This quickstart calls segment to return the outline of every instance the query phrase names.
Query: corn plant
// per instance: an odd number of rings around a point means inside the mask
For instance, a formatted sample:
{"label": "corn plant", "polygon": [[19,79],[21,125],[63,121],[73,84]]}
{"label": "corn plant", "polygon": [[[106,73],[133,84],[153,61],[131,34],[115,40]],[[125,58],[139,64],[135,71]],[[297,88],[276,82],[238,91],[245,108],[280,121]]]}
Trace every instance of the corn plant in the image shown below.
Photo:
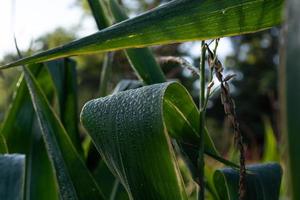
{"label": "corn plant", "polygon": [[[282,23],[283,0],[221,0],[175,0],[130,19],[115,0],[104,1],[88,0],[99,31],[91,35],[56,48],[38,53],[1,66],[1,70],[21,65],[23,72],[16,86],[15,93],[1,128],[0,137],[0,161],[0,199],[113,199],[177,200],[192,199],[191,195],[187,193],[183,169],[187,169],[198,189],[197,198],[232,199],[278,199],[282,173],[280,165],[272,163],[245,166],[242,137],[238,127],[238,116],[236,116],[234,102],[230,95],[230,89],[227,83],[233,76],[222,77],[222,65],[217,57],[217,47],[212,51],[205,40],[255,32],[273,27]],[[202,44],[200,69],[196,69],[188,63],[177,58],[180,63],[199,75],[200,83],[200,106],[197,107],[186,88],[177,82],[167,80],[148,46],[196,40],[201,40]],[[91,138],[88,154],[95,149],[100,155],[96,169],[88,169],[86,162],[88,156],[84,152],[78,129],[79,122],[77,110],[76,63],[68,57],[100,52],[108,52],[101,76],[100,98],[88,101],[82,109],[80,116],[81,122]],[[240,153],[240,163],[235,163],[222,157],[216,148],[206,127],[205,110],[213,82],[206,87],[205,66],[207,54],[211,72],[210,81],[215,75],[221,83],[221,96],[225,112],[232,123]],[[109,79],[107,72],[115,50],[124,50],[129,61],[141,82],[121,82],[112,94],[107,96],[106,85]],[[215,169],[209,174],[205,168],[205,157],[209,157],[223,164],[224,168]],[[109,16],[104,13],[106,9],[110,9]],[[58,101],[58,109],[52,104]],[[180,168],[180,160],[185,162]]]}

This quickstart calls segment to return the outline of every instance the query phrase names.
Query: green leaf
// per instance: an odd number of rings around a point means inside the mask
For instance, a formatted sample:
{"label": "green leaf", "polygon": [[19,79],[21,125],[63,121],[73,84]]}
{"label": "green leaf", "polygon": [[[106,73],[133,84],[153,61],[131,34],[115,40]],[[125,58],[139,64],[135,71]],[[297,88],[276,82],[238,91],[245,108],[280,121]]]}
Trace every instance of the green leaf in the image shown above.
{"label": "green leaf", "polygon": [[[166,80],[162,71],[160,67],[156,61],[150,49],[146,48],[140,48],[138,49],[129,49],[125,50],[125,53],[131,65],[136,72],[140,80],[147,84],[152,84],[159,83],[167,81]],[[128,19],[128,18],[126,14],[121,8],[115,0],[110,0],[109,3],[111,11],[116,21],[119,22],[123,21]]]}
{"label": "green leaf", "polygon": [[[30,145],[30,133],[32,129],[32,124],[34,112],[29,94],[27,89],[26,84],[23,80],[23,74],[19,79],[13,96],[13,100],[9,107],[2,126],[0,131],[2,135],[6,138],[7,145],[10,153],[21,153],[25,154],[29,153]],[[36,75],[46,72],[42,72],[42,66],[40,65],[32,69],[32,73]],[[41,75],[45,79],[49,80],[46,76]]]}
{"label": "green leaf", "polygon": [[[106,28],[110,25],[110,23],[107,16],[109,16],[105,12],[106,8],[104,5],[104,1],[94,0],[88,0],[88,4],[91,10],[99,31],[100,30]],[[99,92],[100,96],[106,96],[107,94],[107,87],[108,81],[110,77],[112,64],[114,56],[114,52],[110,52],[112,53],[105,54],[102,67],[100,81],[100,85]]]}
{"label": "green leaf", "polygon": [[0,154],[8,153],[8,149],[5,138],[4,137],[0,132]]}
{"label": "green leaf", "polygon": [[121,49],[142,47],[160,44],[165,44],[195,40],[203,40],[227,36],[238,35],[258,31],[272,27],[281,23],[282,19],[283,0],[201,0],[174,0],[132,19],[127,20],[117,24],[86,37],[56,48],[43,52],[34,55],[3,66],[1,68],[7,68],[23,64],[35,63],[62,57],[106,51],[112,51]]}
{"label": "green leaf", "polygon": [[8,154],[4,155],[0,155],[0,170],[0,199],[7,200],[22,200],[23,198],[24,191],[25,169],[25,157],[24,155],[16,154]]}
{"label": "green leaf", "polygon": [[[280,165],[274,163],[270,164],[256,165],[251,165],[247,167],[246,184],[246,195],[245,200],[272,200],[279,199],[279,195],[282,172]],[[216,170],[214,177],[214,183],[217,191],[219,195],[221,200],[238,200],[239,180],[239,171],[229,168]]]}
{"label": "green leaf", "polygon": [[43,137],[47,147],[48,153],[54,169],[58,183],[61,197],[63,199],[103,199],[102,195],[98,186],[89,172],[80,156],[77,152],[63,126],[55,114],[32,74],[27,68],[23,67],[25,76],[25,79],[30,92],[31,97],[40,127],[42,131]]}
{"label": "green leaf", "polygon": [[[52,200],[58,199],[58,195],[56,186],[56,182],[47,153],[46,152],[45,145],[41,137],[40,130],[34,127],[34,109],[32,105],[30,97],[23,75],[21,75],[15,89],[14,96],[6,115],[3,125],[0,132],[6,137],[8,146],[10,147],[9,152],[12,153],[21,153],[26,154],[26,187],[25,191],[26,199],[35,200],[35,199]],[[48,83],[51,81],[47,71],[41,64],[30,69],[34,73],[47,96],[51,99],[53,95],[52,85]],[[43,176],[40,176],[42,172]]]}
{"label": "green leaf", "polygon": [[279,162],[280,160],[280,155],[278,149],[278,145],[275,134],[271,125],[271,124],[270,120],[266,119],[264,119],[265,132],[264,133],[264,148],[262,161],[265,162]]}
{"label": "green leaf", "polygon": [[101,74],[100,76],[100,80],[99,95],[100,97],[105,96],[108,94],[107,87],[108,89],[108,84],[111,77],[112,70],[112,66],[114,57],[114,52],[109,52],[104,56],[104,60],[102,66]]}
{"label": "green leaf", "polygon": [[99,30],[106,28],[110,25],[109,21],[104,10],[105,7],[103,6],[104,2],[105,1],[93,0],[88,0],[88,3],[93,15],[96,22],[97,26]]}
{"label": "green leaf", "polygon": [[[298,80],[300,79],[300,42],[299,38],[300,32],[300,27],[299,22],[300,14],[299,9],[300,5],[300,1],[296,0],[289,0],[286,9],[286,25],[287,29],[285,28],[282,37],[283,40],[280,53],[281,53],[281,65],[279,68],[280,88],[282,119],[282,134],[287,142],[287,147],[288,157],[286,165],[288,166],[286,170],[289,178],[287,187],[289,191],[289,199],[300,199],[300,173],[298,173],[300,166],[300,155],[299,157],[300,147],[299,143],[300,139],[299,131],[300,129],[299,117],[300,119],[300,103],[299,105],[300,97],[300,85]],[[284,146],[281,146],[281,151],[285,152]]]}
{"label": "green leaf", "polygon": [[129,199],[128,195],[122,184],[118,184],[117,187],[118,188],[115,188],[116,184],[116,182],[120,182],[119,181],[111,172],[104,161],[102,159],[93,174],[103,193],[105,197],[105,199],[110,199],[110,198],[112,195],[116,197],[111,199],[112,200],[125,200]]}
{"label": "green leaf", "polygon": [[42,137],[42,134],[36,122],[30,135],[31,139],[31,148],[26,160],[26,164],[27,168],[26,173],[26,200],[39,200],[41,199],[46,200],[59,200],[59,192],[56,179],[52,167],[47,151],[45,147],[45,143]]}
{"label": "green leaf", "polygon": [[[187,199],[184,186],[175,158],[170,139],[167,134],[167,126],[164,120],[164,112],[163,108],[167,101],[171,101],[175,98],[184,96],[190,101],[185,101],[182,106],[187,108],[189,111],[185,116],[189,114],[197,116],[198,112],[191,98],[185,89],[177,83],[168,83],[164,84],[157,84],[123,92],[110,96],[90,101],[84,107],[81,114],[81,119],[84,126],[88,131],[93,141],[101,155],[115,175],[116,174],[132,199],[162,199],[166,200],[171,199]],[[183,133],[177,133],[169,130],[170,134],[175,136],[182,137]],[[190,127],[190,129],[186,128],[190,132],[192,128],[184,123],[182,123],[182,129],[185,125]]]}
{"label": "green leaf", "polygon": [[[148,188],[147,193],[153,192],[153,196],[149,195],[148,198],[167,199],[171,198],[178,199],[182,198],[182,192],[183,188],[181,179],[177,178],[179,172],[174,165],[173,151],[169,139],[166,135],[166,130],[172,138],[176,139],[179,144],[191,148],[192,153],[187,153],[191,160],[194,161],[193,152],[197,152],[198,145],[200,144],[198,133],[199,125],[199,113],[196,106],[187,91],[179,83],[167,83],[163,84],[157,84],[123,92],[116,93],[110,96],[91,101],[84,106],[81,116],[82,123],[88,131],[94,143],[104,159],[115,175],[119,177],[121,182],[134,198],[139,199]],[[205,140],[205,149],[219,159],[218,152],[212,147],[211,140]],[[165,184],[157,185],[158,189],[153,186],[155,177],[160,177],[159,182],[165,182]],[[145,177],[138,177],[138,174],[145,174]],[[166,194],[164,191],[170,191],[175,192]]]}
{"label": "green leaf", "polygon": [[81,153],[83,152],[81,145],[80,137],[78,127],[78,113],[77,109],[78,104],[77,91],[77,81],[76,62],[70,59],[66,58],[67,59],[61,59],[53,61],[46,63],[48,67],[52,79],[54,83],[58,98],[59,105],[60,117],[61,121],[73,144],[77,151]]}

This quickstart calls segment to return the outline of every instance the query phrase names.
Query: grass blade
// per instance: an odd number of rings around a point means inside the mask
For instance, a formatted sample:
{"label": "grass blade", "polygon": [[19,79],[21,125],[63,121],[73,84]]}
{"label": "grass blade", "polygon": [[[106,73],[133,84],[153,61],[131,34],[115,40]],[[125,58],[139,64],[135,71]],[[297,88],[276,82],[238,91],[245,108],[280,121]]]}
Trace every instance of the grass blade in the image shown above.
{"label": "grass blade", "polygon": [[119,184],[117,191],[112,190],[114,189],[115,182],[119,180],[111,173],[111,172],[104,161],[102,160],[101,160],[98,165],[96,169],[93,174],[103,193],[105,197],[105,199],[109,199],[113,192],[115,196],[115,200],[129,200],[128,194],[122,185],[123,184]]}
{"label": "grass blade", "polygon": [[273,129],[270,120],[266,119],[264,119],[264,124],[265,128],[264,135],[264,149],[262,159],[263,162],[279,162],[280,160],[280,155],[278,149],[279,146]]}
{"label": "grass blade", "polygon": [[244,1],[238,0],[176,0],[171,2],[131,19],[122,22],[86,37],[56,48],[46,51],[37,54],[3,66],[1,68],[7,68],[24,64],[35,63],[62,57],[68,57],[68,56],[123,49],[149,46],[159,44],[167,44],[171,43],[195,40],[203,40],[228,36],[238,35],[257,31],[269,28],[282,23],[282,16],[283,0],[248,0]]}
{"label": "grass blade", "polygon": [[[150,49],[146,48],[141,48],[137,49],[128,49],[124,51],[131,65],[137,74],[140,80],[141,80],[146,84],[152,84],[164,82],[166,81],[165,77],[160,67],[156,61]],[[111,11],[116,21],[119,22],[123,21],[128,19],[128,17],[115,0],[110,0],[109,3]]]}
{"label": "grass blade", "polygon": [[[98,28],[98,30],[101,30],[106,28],[111,25],[110,24],[109,19],[108,21],[107,13],[105,13],[106,8],[104,5],[104,1],[94,0],[88,0],[88,3]],[[107,87],[108,81],[110,77],[111,69],[114,56],[114,52],[109,52],[111,53],[105,54],[103,61],[100,79],[99,95],[102,97],[107,95]]]}
{"label": "grass blade", "polygon": [[107,95],[108,93],[107,89],[109,80],[111,76],[111,69],[113,61],[114,56],[114,52],[110,52],[105,55],[102,67],[100,78],[99,96],[102,97]]}
{"label": "grass blade", "polygon": [[300,166],[300,156],[299,158],[300,147],[299,143],[300,137],[299,133],[300,127],[299,119],[300,115],[300,103],[299,105],[300,97],[300,85],[298,80],[300,79],[300,39],[299,41],[300,30],[299,19],[300,15],[299,11],[300,1],[296,0],[289,0],[287,4],[286,11],[287,14],[286,25],[283,30],[283,41],[281,50],[281,65],[279,69],[280,87],[281,106],[282,116],[282,126],[283,134],[286,138],[287,144],[287,149],[288,157],[286,161],[287,163],[287,170],[289,179],[288,190],[289,199],[290,198],[295,200],[300,198],[300,173],[298,173]]}
{"label": "grass blade", "polygon": [[5,138],[4,137],[0,132],[0,154],[3,154],[8,153],[8,149]]}
{"label": "grass blade", "polygon": [[[19,79],[13,95],[13,100],[9,107],[8,111],[6,115],[0,132],[5,137],[10,153],[20,153],[25,154],[29,153],[30,145],[30,138],[28,134],[32,129],[32,124],[34,116],[34,112],[31,101],[25,81],[23,81],[23,74]],[[46,80],[50,80],[46,76],[42,75],[43,73],[41,64],[32,69],[32,73],[36,76],[40,75]]]}
{"label": "grass blade", "polygon": [[[25,191],[26,199],[35,200],[35,199],[52,200],[58,199],[58,195],[54,176],[45,147],[43,140],[40,139],[41,135],[40,131],[34,125],[34,109],[32,105],[30,97],[23,75],[21,75],[15,89],[13,101],[11,103],[0,132],[6,137],[10,153],[21,153],[26,155],[26,187]],[[53,89],[51,84],[48,83],[51,81],[47,71],[41,64],[38,66],[31,68],[32,73],[36,76],[39,83],[50,100],[53,96]],[[43,176],[39,175],[42,171]],[[47,190],[43,190],[43,188],[47,188]]]}
{"label": "grass blade", "polygon": [[59,200],[59,192],[56,179],[52,167],[47,151],[45,147],[45,143],[42,137],[42,134],[36,122],[34,124],[33,130],[31,132],[31,146],[30,151],[27,157],[26,162],[27,169],[26,170],[26,200],[39,200],[41,199],[46,200]]}
{"label": "grass blade", "polygon": [[88,0],[88,3],[93,15],[96,22],[97,26],[99,30],[106,28],[110,25],[109,21],[106,15],[105,15],[103,3],[104,3],[104,1],[94,0]]}
{"label": "grass blade", "polygon": [[13,200],[22,200],[23,198],[24,191],[25,169],[25,157],[24,155],[16,154],[9,154],[5,155],[0,155],[0,188],[0,199]]}
{"label": "grass blade", "polygon": [[49,156],[56,174],[60,192],[61,198],[65,199],[103,199],[102,195],[96,183],[86,167],[81,157],[77,152],[61,123],[50,106],[46,98],[32,74],[27,68],[23,67],[26,82],[29,89],[32,100],[39,124],[42,131],[44,140],[46,144]]}
{"label": "grass blade", "polygon": [[53,61],[46,63],[54,83],[58,98],[59,106],[60,119],[74,146],[79,153],[83,152],[81,144],[79,132],[78,127],[78,113],[77,109],[78,104],[77,91],[77,79],[76,62],[70,59],[66,58],[67,59],[61,59]]}

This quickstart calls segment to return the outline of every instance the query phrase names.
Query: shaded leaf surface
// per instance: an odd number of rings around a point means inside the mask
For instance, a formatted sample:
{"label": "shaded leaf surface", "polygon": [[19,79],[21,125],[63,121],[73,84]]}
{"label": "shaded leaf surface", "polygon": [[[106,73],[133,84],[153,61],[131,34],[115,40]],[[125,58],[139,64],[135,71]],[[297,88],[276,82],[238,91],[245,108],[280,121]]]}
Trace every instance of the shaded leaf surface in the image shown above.
{"label": "shaded leaf surface", "polygon": [[[26,182],[25,191],[26,199],[34,200],[36,199],[53,200],[58,199],[58,195],[56,185],[56,181],[54,177],[53,171],[49,161],[48,155],[47,155],[44,142],[41,138],[40,130],[34,126],[35,117],[34,116],[34,109],[31,101],[29,92],[27,88],[26,83],[22,74],[18,81],[17,85],[14,92],[14,96],[7,113],[0,132],[6,137],[10,153],[21,153],[26,155]],[[53,91],[52,84],[49,84],[50,80],[47,70],[46,71],[42,64],[29,69],[37,78],[39,83],[50,100],[53,96]],[[40,176],[42,172],[43,176]],[[45,190],[42,188],[48,188]]]}
{"label": "shaded leaf surface", "polygon": [[36,81],[28,69],[24,67],[24,70],[26,82],[29,89],[32,100],[39,124],[43,134],[43,137],[47,147],[48,154],[53,165],[57,179],[59,187],[61,198],[66,199],[103,199],[100,191],[96,183],[86,167],[83,161],[72,144],[72,143],[61,123],[55,114]]}
{"label": "shaded leaf surface", "polygon": [[300,137],[299,133],[300,127],[299,119],[300,115],[300,103],[299,105],[300,97],[300,86],[299,82],[300,76],[300,42],[299,38],[300,32],[300,26],[299,22],[300,14],[299,9],[300,5],[300,1],[296,0],[289,0],[285,11],[287,16],[286,25],[288,28],[283,35],[282,51],[281,60],[282,66],[279,67],[280,81],[281,90],[280,93],[282,101],[281,111],[282,109],[283,128],[282,126],[283,134],[286,137],[288,153],[288,164],[289,182],[288,187],[291,192],[290,199],[300,199],[300,175],[299,171],[300,165],[300,155],[299,157],[300,147],[299,143]]}
{"label": "shaded leaf surface", "polygon": [[[246,200],[254,200],[252,199],[261,200],[272,200],[279,199],[279,195],[282,173],[280,165],[272,163],[273,164],[251,165],[247,167],[246,186]],[[217,191],[221,199],[228,200],[238,200],[239,182],[239,171],[229,168],[225,168],[216,171],[214,175],[214,183]]]}
{"label": "shaded leaf surface", "polygon": [[23,198],[24,191],[25,169],[25,156],[20,154],[7,154],[5,155],[0,155],[0,170],[0,199],[13,200],[22,200]]}
{"label": "shaded leaf surface", "polygon": [[111,194],[114,193],[114,198],[110,200],[128,200],[129,198],[127,193],[122,184],[120,183],[116,189],[116,191],[114,191],[113,192],[116,181],[118,181],[119,182],[118,180],[111,172],[104,161],[102,159],[99,163],[99,164],[93,174],[94,174],[95,179],[99,185],[105,197],[105,199],[111,199],[109,198],[113,195]]}
{"label": "shaded leaf surface", "polygon": [[[30,145],[30,135],[32,128],[32,124],[34,116],[34,112],[31,101],[30,97],[25,81],[23,81],[23,74],[19,79],[13,95],[13,100],[9,107],[8,111],[5,117],[3,124],[1,128],[1,134],[5,137],[10,153],[21,153],[25,154],[29,153]],[[36,76],[41,75],[45,81],[49,80],[42,71],[42,65],[39,65],[32,69],[32,73]]]}
{"label": "shaded leaf surface", "polygon": [[59,192],[57,183],[54,172],[45,147],[45,143],[42,137],[42,134],[37,124],[36,119],[30,136],[31,138],[31,147],[30,151],[26,160],[27,165],[26,174],[26,200],[39,200],[41,199],[46,200],[59,200]]}
{"label": "shaded leaf surface", "polygon": [[77,80],[76,61],[66,58],[65,59],[61,59],[53,61],[46,63],[54,83],[58,98],[60,118],[63,125],[77,151],[81,153],[82,151],[81,143],[78,128],[78,115],[77,106],[78,102],[77,93]]}

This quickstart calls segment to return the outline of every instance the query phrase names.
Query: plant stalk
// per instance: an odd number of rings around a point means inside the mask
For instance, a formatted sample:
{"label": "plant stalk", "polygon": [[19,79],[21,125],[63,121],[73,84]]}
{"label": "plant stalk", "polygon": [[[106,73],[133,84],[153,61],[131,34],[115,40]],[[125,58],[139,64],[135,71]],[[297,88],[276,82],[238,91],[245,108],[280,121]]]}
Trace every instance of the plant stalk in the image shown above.
{"label": "plant stalk", "polygon": [[105,57],[102,67],[102,69],[100,77],[99,95],[101,97],[103,97],[107,95],[107,87],[111,73],[112,68],[111,70],[114,54],[114,52],[110,52],[106,54]]}
{"label": "plant stalk", "polygon": [[198,200],[204,200],[205,192],[205,188],[204,190],[205,185],[204,180],[204,164],[205,166],[204,159],[204,144],[205,124],[205,113],[204,109],[205,103],[205,56],[206,50],[205,45],[205,41],[202,41],[201,46],[201,54],[199,72],[200,70],[200,85],[199,106],[200,114],[199,129],[200,143],[198,159],[199,182],[199,187]]}

